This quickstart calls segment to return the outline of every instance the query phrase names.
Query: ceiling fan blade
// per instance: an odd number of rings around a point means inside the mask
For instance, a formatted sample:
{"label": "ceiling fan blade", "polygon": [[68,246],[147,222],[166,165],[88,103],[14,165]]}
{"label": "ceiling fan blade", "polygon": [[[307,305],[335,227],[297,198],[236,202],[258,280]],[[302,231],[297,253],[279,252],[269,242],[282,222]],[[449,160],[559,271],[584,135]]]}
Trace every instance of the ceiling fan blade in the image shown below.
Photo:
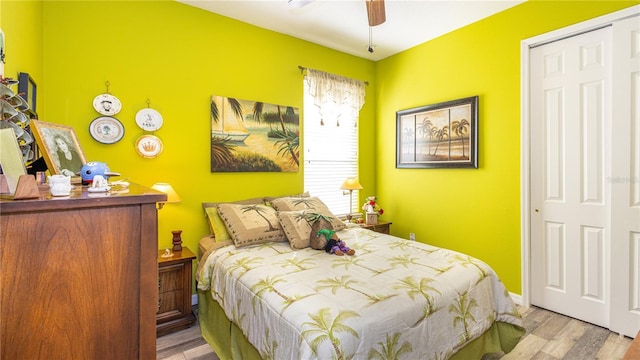
{"label": "ceiling fan blade", "polygon": [[366,0],[366,5],[368,17],[369,26],[375,26],[384,23],[386,19],[385,14],[384,0]]}

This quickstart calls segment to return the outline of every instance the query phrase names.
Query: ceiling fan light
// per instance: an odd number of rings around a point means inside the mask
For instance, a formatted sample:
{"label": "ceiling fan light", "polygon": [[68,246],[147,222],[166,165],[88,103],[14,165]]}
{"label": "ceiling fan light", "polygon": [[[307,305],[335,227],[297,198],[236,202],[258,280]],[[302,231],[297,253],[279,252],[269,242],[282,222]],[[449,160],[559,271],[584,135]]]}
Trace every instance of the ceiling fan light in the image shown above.
{"label": "ceiling fan light", "polygon": [[385,22],[386,20],[384,2],[384,0],[366,0],[366,5],[368,18],[369,26],[376,26],[381,24]]}

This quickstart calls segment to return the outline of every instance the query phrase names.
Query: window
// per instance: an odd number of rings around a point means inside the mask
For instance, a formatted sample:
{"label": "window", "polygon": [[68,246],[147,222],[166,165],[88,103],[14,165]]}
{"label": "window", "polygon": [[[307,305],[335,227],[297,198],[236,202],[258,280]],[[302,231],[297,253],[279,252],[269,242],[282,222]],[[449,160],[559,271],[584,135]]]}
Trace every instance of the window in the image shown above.
{"label": "window", "polygon": [[[308,69],[304,82],[304,108],[303,131],[304,153],[304,189],[312,195],[320,198],[335,215],[344,215],[353,211],[358,207],[357,192],[352,193],[353,201],[350,201],[349,196],[344,194],[340,187],[347,177],[358,177],[358,130],[357,126],[359,111],[364,101],[364,83],[359,81],[310,69]],[[355,208],[348,209],[351,202]]]}

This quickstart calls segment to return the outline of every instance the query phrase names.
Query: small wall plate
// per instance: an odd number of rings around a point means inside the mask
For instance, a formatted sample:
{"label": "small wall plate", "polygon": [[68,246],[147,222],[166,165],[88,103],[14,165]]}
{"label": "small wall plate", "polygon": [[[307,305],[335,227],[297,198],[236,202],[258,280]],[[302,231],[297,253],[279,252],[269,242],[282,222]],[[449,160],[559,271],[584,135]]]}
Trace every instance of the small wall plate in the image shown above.
{"label": "small wall plate", "polygon": [[161,114],[157,111],[153,109],[149,108],[145,108],[138,111],[135,118],[136,120],[136,124],[142,129],[146,131],[155,131],[159,129],[163,124],[163,118]]}
{"label": "small wall plate", "polygon": [[146,158],[154,158],[160,155],[163,150],[163,144],[161,140],[157,137],[153,135],[143,135],[138,138],[135,145],[138,154]]}
{"label": "small wall plate", "polygon": [[106,116],[111,116],[119,113],[122,107],[120,100],[116,97],[110,94],[100,94],[94,98],[93,105],[94,109],[99,113]]}
{"label": "small wall plate", "polygon": [[125,130],[123,124],[118,119],[108,116],[102,116],[95,119],[90,123],[89,130],[92,137],[97,141],[106,144],[112,144],[121,140],[124,135]]}

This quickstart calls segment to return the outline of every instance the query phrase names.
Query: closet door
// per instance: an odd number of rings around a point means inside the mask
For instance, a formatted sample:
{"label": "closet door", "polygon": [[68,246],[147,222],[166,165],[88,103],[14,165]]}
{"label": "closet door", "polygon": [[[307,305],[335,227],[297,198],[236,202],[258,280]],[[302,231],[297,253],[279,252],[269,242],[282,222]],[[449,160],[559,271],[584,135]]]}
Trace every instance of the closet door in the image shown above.
{"label": "closet door", "polygon": [[611,110],[611,26],[536,47],[530,50],[531,110],[531,299],[532,304],[593,323],[605,327],[609,326],[609,251],[611,232],[609,221],[610,203],[608,175],[609,171]]}
{"label": "closet door", "polygon": [[612,174],[610,178],[612,199],[611,229],[612,233],[611,304],[610,329],[633,338],[640,329],[640,16],[630,18],[613,23],[613,56],[614,60],[613,79],[613,139]]}

